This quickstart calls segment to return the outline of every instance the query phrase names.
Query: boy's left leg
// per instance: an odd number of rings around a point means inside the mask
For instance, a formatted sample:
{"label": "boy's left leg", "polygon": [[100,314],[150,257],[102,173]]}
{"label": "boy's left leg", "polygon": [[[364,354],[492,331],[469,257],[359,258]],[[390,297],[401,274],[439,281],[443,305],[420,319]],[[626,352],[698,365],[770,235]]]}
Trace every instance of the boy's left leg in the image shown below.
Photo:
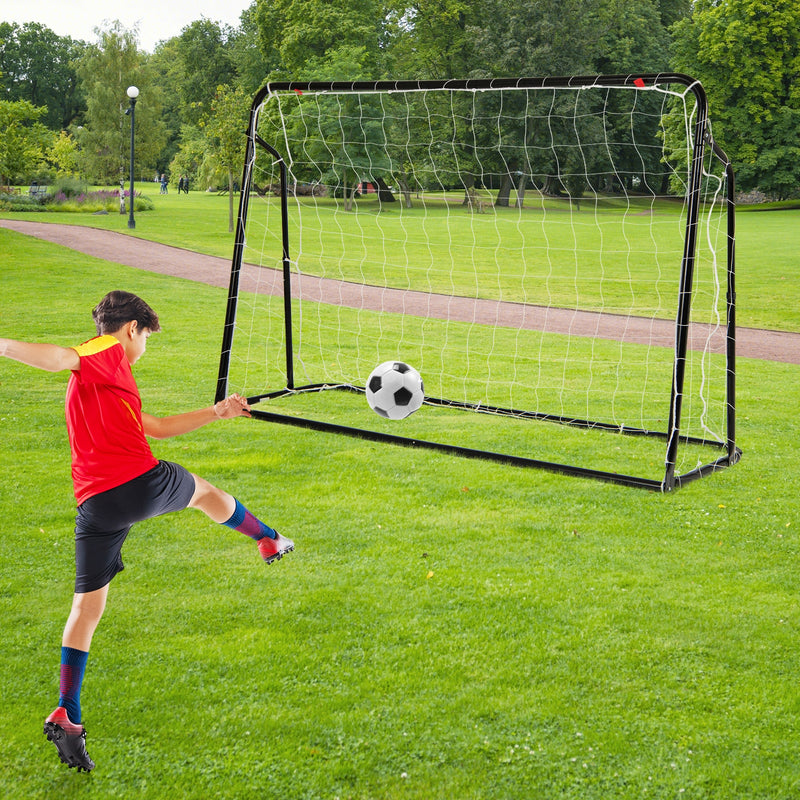
{"label": "boy's left leg", "polygon": [[93,635],[104,612],[109,588],[109,583],[97,590],[86,592],[76,592],[73,597],[72,608],[65,627],[62,642],[62,646],[88,652],[90,648]]}
{"label": "boy's left leg", "polygon": [[109,589],[108,584],[100,589],[88,592],[75,592],[72,608],[66,624],[62,641],[60,676],[60,694],[58,706],[45,722],[44,733],[57,748],[61,761],[71,767],[77,767],[78,771],[91,771],[95,766],[85,747],[86,732],[81,721],[80,692],[93,634],[103,614]]}

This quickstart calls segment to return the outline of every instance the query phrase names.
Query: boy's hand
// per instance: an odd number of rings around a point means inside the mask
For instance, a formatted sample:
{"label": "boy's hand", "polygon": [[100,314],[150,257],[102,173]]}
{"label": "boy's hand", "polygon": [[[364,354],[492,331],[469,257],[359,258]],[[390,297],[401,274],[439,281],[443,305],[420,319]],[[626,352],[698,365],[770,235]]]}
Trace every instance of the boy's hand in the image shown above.
{"label": "boy's hand", "polygon": [[214,405],[214,412],[219,419],[228,419],[240,416],[250,417],[250,407],[246,399],[236,392]]}
{"label": "boy's hand", "polygon": [[142,419],[145,434],[158,439],[163,439],[187,433],[195,430],[216,420],[234,418],[240,416],[251,417],[250,407],[245,398],[238,394],[233,394],[212,406],[205,406],[194,411],[163,417],[158,417],[142,412]]}

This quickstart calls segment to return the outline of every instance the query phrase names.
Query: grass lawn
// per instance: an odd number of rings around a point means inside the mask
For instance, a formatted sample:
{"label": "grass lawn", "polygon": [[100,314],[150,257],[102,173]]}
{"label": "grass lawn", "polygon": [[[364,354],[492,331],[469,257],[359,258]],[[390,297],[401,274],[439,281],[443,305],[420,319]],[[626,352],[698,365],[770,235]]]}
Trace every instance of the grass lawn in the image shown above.
{"label": "grass lawn", "polygon": [[[415,272],[415,288],[476,295],[472,273],[459,274],[463,258],[457,258],[441,276],[432,264],[449,263],[450,253],[431,258],[427,242],[436,242],[454,220],[464,225],[464,237],[479,236],[489,269],[496,271],[493,241],[507,243],[513,253],[524,252],[533,265],[539,263],[541,269],[520,273],[518,260],[505,261],[502,276],[489,272],[483,285],[497,286],[495,295],[514,300],[526,295],[530,302],[548,301],[574,308],[576,300],[575,277],[571,269],[562,275],[540,262],[541,220],[533,194],[527,198],[522,225],[518,224],[516,209],[499,210],[498,214],[469,215],[458,208],[448,211],[438,203],[430,203],[424,241],[409,235],[407,228],[424,212],[419,202],[407,218],[397,208],[377,214],[374,195],[359,202],[357,214],[345,214],[323,204],[319,214],[303,212],[308,220],[303,242],[303,269],[313,272],[320,245],[334,263],[325,265],[331,276],[361,280],[362,257],[351,261],[335,256],[346,242],[360,247],[365,238],[386,250],[386,264],[393,265],[397,274],[371,276],[373,282],[404,286],[406,267]],[[800,208],[753,213],[754,207],[743,207],[737,212],[737,325],[800,332],[800,277],[796,269],[796,255],[800,241]],[[136,188],[150,197],[156,209],[136,214],[136,229],[127,229],[127,216],[66,213],[4,213],[2,217],[100,227],[229,259],[235,235],[228,232],[228,197],[202,192],[159,194],[156,183],[140,183]],[[563,214],[565,224],[548,227],[548,234],[555,230],[554,252],[566,248],[568,263],[575,236],[584,241],[588,261],[580,266],[581,299],[597,297],[597,307],[613,311],[619,295],[625,308],[630,301],[630,291],[642,291],[635,272],[615,290],[614,272],[621,269],[627,278],[628,263],[609,261],[606,282],[601,286],[589,269],[596,261],[595,215],[599,213],[606,249],[613,253],[613,238],[650,240],[648,218],[631,215],[621,224],[625,207],[608,200],[597,210],[587,201],[578,213],[564,200],[549,200],[547,210]],[[665,273],[659,285],[660,297],[651,299],[650,306],[662,309],[658,316],[673,317],[681,242],[674,258],[664,259]],[[673,234],[679,221],[679,206],[663,202],[657,207],[655,235],[670,247],[675,247]],[[397,261],[401,241],[409,237],[410,262]],[[642,244],[642,268],[652,264],[652,253]],[[255,218],[265,204],[253,199],[250,216]],[[268,249],[252,231],[249,237],[257,250]],[[321,244],[314,228],[325,223],[326,234]],[[546,296],[536,296],[533,287],[547,284]],[[275,263],[279,262],[280,248],[275,244]],[[272,231],[280,230],[276,219]]]}
{"label": "grass lawn", "polygon": [[[431,454],[246,420],[219,423],[177,439],[154,443],[154,451],[226,487],[297,543],[297,552],[267,569],[250,541],[189,511],[137,525],[125,547],[126,570],[114,580],[105,617],[95,637],[82,698],[95,772],[80,776],[60,765],[40,726],[57,699],[59,641],[72,594],[74,517],[63,414],[64,375],[47,375],[8,361],[0,364],[0,432],[3,532],[0,542],[0,627],[4,649],[0,733],[7,755],[0,791],[7,798],[351,798],[355,800],[680,798],[790,800],[800,793],[797,667],[800,597],[797,467],[792,448],[798,437],[800,366],[741,359],[738,366],[738,440],[745,454],[739,465],[668,496],[538,472]],[[135,369],[146,410],[158,414],[188,410],[212,400],[226,291],[128,269],[0,229],[0,335],[73,344],[92,335],[90,309],[110,287],[139,292],[157,308],[164,328]],[[795,231],[796,212],[740,216],[740,297],[755,298],[755,271],[786,276],[781,304],[745,305],[739,323],[800,329],[794,300],[799,284],[783,242]],[[197,196],[158,198],[156,211],[139,218],[136,233],[166,240],[171,227],[180,245],[224,251],[226,199]],[[754,261],[749,218],[772,229],[754,237],[771,256]],[[71,223],[125,226],[124,219],[71,217]]]}
{"label": "grass lawn", "polygon": [[[128,215],[114,214],[100,215],[65,212],[27,213],[1,213],[2,217],[88,226],[112,230],[209,254],[230,258],[233,249],[234,233],[228,233],[228,196],[214,193],[192,191],[188,194],[179,195],[173,191],[166,195],[159,195],[159,185],[151,182],[136,183],[136,192],[146,195],[154,204],[154,210],[135,214],[136,228],[128,229]],[[238,194],[234,203],[234,214],[238,209]]]}

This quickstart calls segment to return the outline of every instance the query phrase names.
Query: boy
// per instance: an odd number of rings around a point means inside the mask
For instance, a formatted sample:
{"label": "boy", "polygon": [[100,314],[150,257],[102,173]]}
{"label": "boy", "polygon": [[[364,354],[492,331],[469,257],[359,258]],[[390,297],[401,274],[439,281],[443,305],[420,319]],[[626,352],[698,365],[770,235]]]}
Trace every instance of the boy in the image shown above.
{"label": "boy", "polygon": [[131,527],[136,522],[189,507],[199,509],[216,522],[235,529],[256,540],[262,557],[268,564],[294,549],[294,544],[252,515],[237,499],[176,464],[155,460],[146,437],[165,438],[192,431],[215,420],[251,415],[247,401],[236,393],[208,408],[160,418],[142,412],[140,396],[131,369],[144,352],[149,335],[161,329],[157,315],[142,299],[128,292],[114,291],[105,296],[92,313],[99,336],[73,348],[0,339],[0,355],[48,371],[71,370],[66,396],[66,418],[72,457],[72,474],[78,509],[75,528],[76,566],[75,594],[62,639],[59,705],[45,721],[44,734],[55,744],[62,762],[88,772],[95,767],[85,748],[86,731],[81,721],[80,690],[93,634],[102,616],[111,579],[124,568],[120,550]]}

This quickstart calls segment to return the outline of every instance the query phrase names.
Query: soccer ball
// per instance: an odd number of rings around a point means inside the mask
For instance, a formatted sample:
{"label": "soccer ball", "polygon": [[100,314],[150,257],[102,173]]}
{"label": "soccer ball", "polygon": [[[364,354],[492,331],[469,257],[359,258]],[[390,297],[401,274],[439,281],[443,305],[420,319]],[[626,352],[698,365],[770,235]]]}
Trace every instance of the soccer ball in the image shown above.
{"label": "soccer ball", "polygon": [[366,398],[371,408],[382,417],[397,420],[405,418],[420,408],[424,398],[424,388],[421,376],[413,367],[398,361],[387,361],[376,367],[369,376],[366,387]]}

